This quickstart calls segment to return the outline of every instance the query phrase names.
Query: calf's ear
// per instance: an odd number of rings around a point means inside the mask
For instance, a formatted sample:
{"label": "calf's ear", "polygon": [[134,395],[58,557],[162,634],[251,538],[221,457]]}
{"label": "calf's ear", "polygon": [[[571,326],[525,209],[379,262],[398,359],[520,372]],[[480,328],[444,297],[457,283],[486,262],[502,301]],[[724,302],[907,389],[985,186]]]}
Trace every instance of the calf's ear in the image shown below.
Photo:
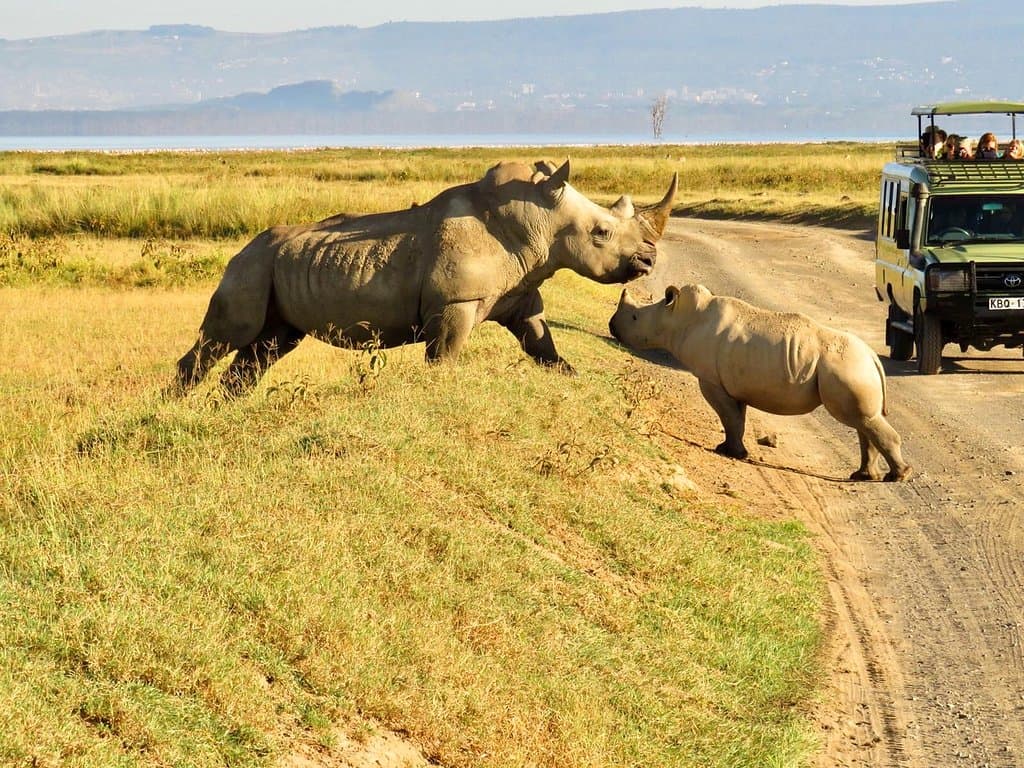
{"label": "calf's ear", "polygon": [[568,181],[570,172],[570,164],[568,158],[563,165],[556,170],[546,179],[542,182],[544,195],[550,200],[555,202],[559,199],[564,188]]}

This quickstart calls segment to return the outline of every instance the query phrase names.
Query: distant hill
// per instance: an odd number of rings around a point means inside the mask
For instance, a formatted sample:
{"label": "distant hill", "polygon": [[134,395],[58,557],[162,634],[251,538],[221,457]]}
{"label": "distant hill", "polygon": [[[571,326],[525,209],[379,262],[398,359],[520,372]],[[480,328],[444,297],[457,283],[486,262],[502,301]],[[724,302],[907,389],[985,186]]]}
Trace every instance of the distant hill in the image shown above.
{"label": "distant hill", "polygon": [[322,112],[405,111],[432,111],[434,107],[414,94],[395,91],[344,91],[335,83],[324,79],[275,87],[266,93],[248,92],[236,96],[207,100],[188,107],[193,110],[210,110],[233,109],[253,111]]}
{"label": "distant hill", "polygon": [[[229,33],[192,25],[157,26],[144,31],[106,31],[29,40],[0,40],[0,119],[0,133],[44,124],[56,132],[127,131],[132,120],[146,132],[162,131],[165,122],[177,133],[213,130],[241,114],[267,116],[249,124],[295,122],[312,130],[357,130],[357,125],[383,130],[553,130],[599,130],[647,129],[651,101],[662,94],[670,99],[665,131],[784,129],[796,131],[904,132],[910,106],[936,100],[987,98],[1024,100],[1024,16],[1015,0],[958,0],[914,5],[870,6],[776,6],[750,10],[686,8],[488,22],[396,23],[369,28],[329,27],[271,34]],[[41,110],[89,110],[75,117]]]}

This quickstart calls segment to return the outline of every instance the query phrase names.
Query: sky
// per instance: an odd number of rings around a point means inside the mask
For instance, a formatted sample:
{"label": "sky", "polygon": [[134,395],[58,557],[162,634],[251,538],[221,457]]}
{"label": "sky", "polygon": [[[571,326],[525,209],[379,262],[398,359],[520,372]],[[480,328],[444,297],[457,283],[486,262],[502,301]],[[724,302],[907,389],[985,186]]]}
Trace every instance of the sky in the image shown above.
{"label": "sky", "polygon": [[[481,0],[360,0],[215,0],[90,0],[86,2],[69,2],[65,0],[0,0],[0,38],[14,39],[71,34],[102,29],[144,29],[156,24],[197,24],[235,32],[277,32],[321,26],[349,25],[368,27],[395,21],[469,21],[544,16],[569,15],[673,7],[715,7],[746,8],[802,2],[807,0],[694,0],[690,2],[668,3],[663,0],[516,0],[515,4],[491,3]],[[912,0],[816,0],[820,5],[862,5],[895,4]]]}

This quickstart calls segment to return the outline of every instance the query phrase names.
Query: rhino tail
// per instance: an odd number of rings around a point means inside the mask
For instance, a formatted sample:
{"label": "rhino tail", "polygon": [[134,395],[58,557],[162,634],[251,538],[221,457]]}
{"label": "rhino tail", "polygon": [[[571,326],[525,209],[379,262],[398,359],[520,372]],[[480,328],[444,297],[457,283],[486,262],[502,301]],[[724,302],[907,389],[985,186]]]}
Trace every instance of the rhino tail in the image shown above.
{"label": "rhino tail", "polygon": [[202,337],[212,342],[229,345],[233,349],[241,348],[253,342],[260,333],[265,323],[272,290],[274,265],[276,249],[271,245],[274,238],[273,230],[268,230],[255,238],[230,260],[220,282],[211,299],[201,327]]}
{"label": "rhino tail", "polygon": [[887,406],[886,383],[886,377],[879,358],[877,354],[872,354],[873,361],[880,380],[882,396],[882,405],[881,412],[883,416],[888,415]]}

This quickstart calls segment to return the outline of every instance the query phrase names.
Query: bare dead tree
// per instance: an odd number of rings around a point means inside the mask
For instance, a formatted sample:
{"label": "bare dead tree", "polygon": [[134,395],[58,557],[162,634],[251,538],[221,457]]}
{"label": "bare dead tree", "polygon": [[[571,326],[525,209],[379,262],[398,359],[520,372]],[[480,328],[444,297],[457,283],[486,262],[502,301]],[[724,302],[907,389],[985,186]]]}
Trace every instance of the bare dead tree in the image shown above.
{"label": "bare dead tree", "polygon": [[660,139],[663,132],[664,122],[667,109],[668,100],[665,95],[660,95],[653,103],[650,111],[652,128],[655,139]]}

